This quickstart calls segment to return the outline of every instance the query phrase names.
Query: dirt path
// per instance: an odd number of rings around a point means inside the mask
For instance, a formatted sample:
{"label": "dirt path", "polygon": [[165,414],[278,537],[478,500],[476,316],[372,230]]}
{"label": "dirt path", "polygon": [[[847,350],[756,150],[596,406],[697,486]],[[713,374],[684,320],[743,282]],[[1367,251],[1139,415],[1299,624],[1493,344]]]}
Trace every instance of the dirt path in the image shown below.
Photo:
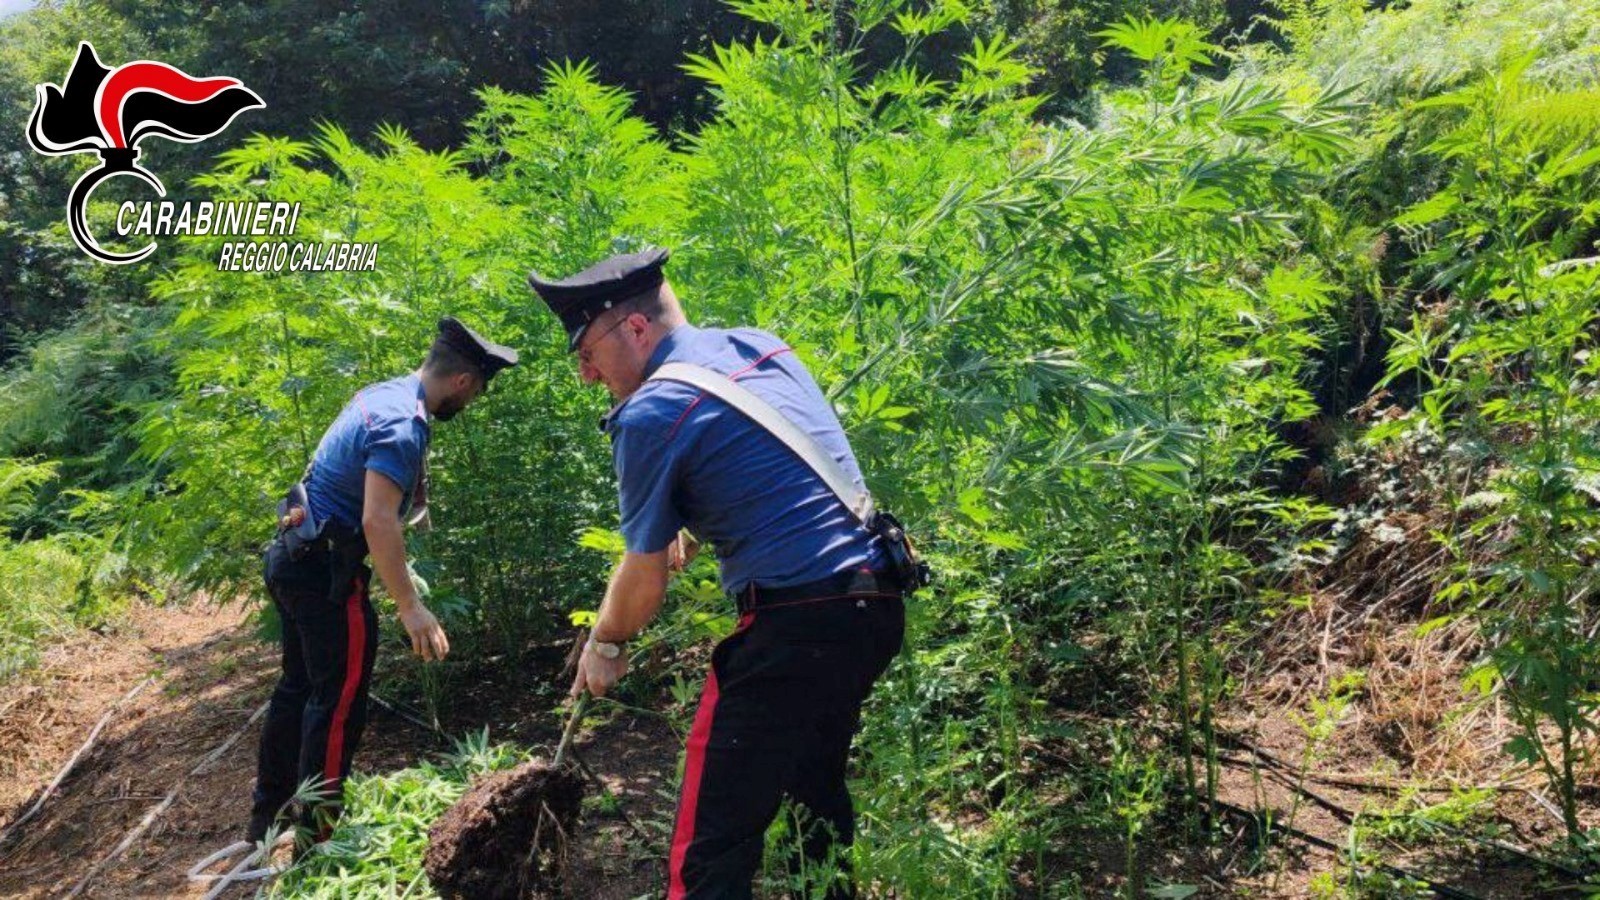
{"label": "dirt path", "polygon": [[203,775],[188,780],[189,770],[242,726],[270,692],[275,652],[249,635],[243,608],[195,602],[181,607],[135,606],[122,627],[109,635],[83,634],[53,649],[0,720],[0,807],[9,823],[81,744],[101,715],[149,675],[155,679],[142,693],[117,710],[94,746],[43,809],[0,848],[0,896],[55,897],[70,891],[90,868],[171,791],[178,790],[173,804],[129,851],[92,884],[89,897],[174,897],[190,895],[182,874],[195,858],[232,840],[246,814],[255,743],[247,733]]}
{"label": "dirt path", "polygon": [[[0,897],[62,897],[154,807],[176,789],[175,801],[116,863],[96,877],[84,897],[202,897],[204,888],[186,883],[183,873],[201,857],[238,839],[247,816],[259,725],[246,723],[268,697],[276,676],[276,647],[255,639],[239,604],[222,608],[198,602],[179,607],[136,606],[113,635],[81,634],[50,651],[39,670],[0,698],[0,828],[20,814],[79,746],[108,709],[149,676],[152,684],[116,711],[92,748],[41,811],[0,846]],[[647,828],[671,816],[656,788],[671,781],[677,742],[669,727],[649,718],[624,716],[580,741],[579,750],[627,811]],[[596,813],[588,824],[574,886],[581,896],[631,898],[658,890],[660,865],[616,814]],[[445,749],[437,737],[375,708],[354,767],[367,773],[403,769],[429,753]],[[495,722],[445,722],[453,734],[490,723],[496,738],[538,747],[555,731],[544,713],[514,709],[501,690]],[[191,779],[190,770],[241,729],[244,734],[206,770]],[[460,709],[461,717],[472,718],[470,702]],[[249,896],[243,887],[228,896]]]}

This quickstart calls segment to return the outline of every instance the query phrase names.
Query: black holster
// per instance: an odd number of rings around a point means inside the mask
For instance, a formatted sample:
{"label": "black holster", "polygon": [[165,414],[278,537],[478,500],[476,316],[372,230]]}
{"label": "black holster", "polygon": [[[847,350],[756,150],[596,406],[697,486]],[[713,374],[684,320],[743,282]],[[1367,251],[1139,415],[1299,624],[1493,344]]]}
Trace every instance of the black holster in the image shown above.
{"label": "black holster", "polygon": [[932,572],[928,563],[919,559],[911,542],[899,520],[888,512],[880,510],[874,514],[870,528],[881,540],[890,563],[890,571],[898,578],[904,595],[908,597],[919,589],[928,585],[932,579]]}

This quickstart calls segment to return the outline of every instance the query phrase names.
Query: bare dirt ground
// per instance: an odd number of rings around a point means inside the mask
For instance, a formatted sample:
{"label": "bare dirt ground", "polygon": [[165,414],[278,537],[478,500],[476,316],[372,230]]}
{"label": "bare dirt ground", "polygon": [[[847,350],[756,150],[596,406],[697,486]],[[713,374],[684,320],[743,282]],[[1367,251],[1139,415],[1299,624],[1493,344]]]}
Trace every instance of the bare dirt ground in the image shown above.
{"label": "bare dirt ground", "polygon": [[[276,675],[276,647],[255,639],[242,608],[195,603],[184,606],[136,606],[113,633],[80,635],[50,651],[40,668],[0,697],[0,829],[26,809],[109,709],[116,708],[95,744],[38,815],[0,844],[0,897],[55,898],[70,893],[114,846],[171,793],[173,802],[116,862],[94,876],[83,897],[200,898],[205,889],[183,879],[189,865],[238,838],[246,815],[259,727],[248,720],[266,701]],[[1539,801],[1537,780],[1507,770],[1497,749],[1507,727],[1490,706],[1460,717],[1459,673],[1470,654],[1455,652],[1461,636],[1437,631],[1424,642],[1402,618],[1365,629],[1335,628],[1325,647],[1255,674],[1219,724],[1232,741],[1222,747],[1217,799],[1238,808],[1274,810],[1275,820],[1340,849],[1349,845],[1351,812],[1367,817],[1398,802],[1400,785],[1430,784],[1429,802],[1449,799],[1448,786],[1492,783],[1499,788],[1484,815],[1500,826],[1503,842],[1533,850],[1554,840],[1558,822]],[[587,808],[567,884],[570,897],[620,900],[661,895],[679,737],[660,716],[610,708],[578,739],[577,754],[614,799]],[[1156,883],[1194,885],[1197,897],[1308,898],[1314,876],[1348,874],[1339,850],[1279,835],[1265,854],[1260,822],[1218,814],[1219,840],[1209,850],[1186,838],[1179,823],[1158,821],[1140,838],[1141,864]],[[1367,846],[1388,862],[1483,900],[1572,895],[1573,881],[1512,854],[1457,840],[1411,849],[1372,838]],[[466,663],[453,678],[450,709],[440,711],[445,733],[464,734],[487,725],[495,739],[549,751],[560,731],[548,695],[478,677]],[[1113,834],[1067,835],[1043,868],[1044,884],[1019,874],[1018,891],[1024,897],[1053,896],[1051,882],[1077,877],[1091,897],[1114,897],[1123,885],[1123,847]],[[366,774],[399,770],[448,748],[438,735],[375,706],[355,766]],[[1345,670],[1365,671],[1366,686],[1300,781],[1305,732],[1291,717]],[[1033,763],[1048,771],[1070,762],[1041,746]],[[1316,605],[1304,615],[1313,625],[1341,613]],[[1600,803],[1585,808],[1585,824],[1600,825]],[[226,744],[214,764],[194,772],[200,762]],[[551,648],[550,669],[559,667],[560,648]],[[149,678],[148,686],[131,700],[124,696]],[[237,900],[251,892],[241,887],[224,894]]]}
{"label": "bare dirt ground", "polygon": [[[269,697],[276,675],[276,645],[257,640],[241,607],[195,602],[181,606],[136,605],[112,634],[82,634],[51,650],[39,670],[11,688],[0,702],[0,829],[16,819],[79,747],[108,710],[117,707],[92,747],[43,808],[0,845],[0,898],[66,897],[104,856],[170,794],[174,800],[115,862],[97,873],[80,896],[114,898],[203,897],[206,886],[187,883],[185,873],[196,861],[240,838],[247,816],[259,724],[248,721]],[[578,741],[578,752],[617,800],[615,805],[642,823],[670,819],[670,803],[656,788],[671,781],[678,743],[670,728],[656,719],[623,715]],[[617,813],[600,811],[588,817],[571,880],[574,896],[622,899],[660,893],[661,867]],[[447,749],[436,735],[374,707],[354,766],[360,773],[386,772],[408,767],[424,756]],[[547,714],[517,709],[501,691],[481,699],[494,705],[493,722],[474,713],[477,703],[456,703],[443,724],[449,733],[465,733],[487,723],[497,738],[539,747],[560,730]],[[196,766],[227,743],[215,762],[195,773]],[[153,675],[144,690],[124,703],[124,696]],[[240,886],[223,896],[248,897],[252,890]]]}
{"label": "bare dirt ground", "polygon": [[[140,694],[117,709],[96,742],[54,796],[0,848],[0,896],[59,897],[74,889],[95,864],[173,790],[176,798],[119,862],[110,866],[84,891],[87,897],[174,897],[190,895],[183,873],[195,859],[234,840],[246,815],[255,744],[246,722],[272,689],[274,652],[250,636],[242,608],[196,603],[181,607],[136,606],[115,633],[82,635],[53,649],[0,724],[0,749],[8,763],[0,780],[0,797],[9,823],[83,742],[95,723],[128,692],[151,675],[155,680]],[[190,777],[200,760],[241,730],[246,733],[208,769]]]}

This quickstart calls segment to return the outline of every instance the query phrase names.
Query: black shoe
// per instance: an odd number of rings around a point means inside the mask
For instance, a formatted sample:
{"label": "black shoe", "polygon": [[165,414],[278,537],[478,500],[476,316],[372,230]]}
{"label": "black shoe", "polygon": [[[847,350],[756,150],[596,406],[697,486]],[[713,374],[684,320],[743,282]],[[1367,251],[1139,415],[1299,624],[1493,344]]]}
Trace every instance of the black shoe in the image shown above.
{"label": "black shoe", "polygon": [[271,824],[271,818],[259,819],[253,815],[243,837],[245,842],[254,845],[258,844],[264,841]]}
{"label": "black shoe", "polygon": [[287,819],[281,815],[275,815],[271,813],[256,812],[251,815],[245,835],[245,840],[252,845],[259,844],[266,840],[270,832],[281,834],[285,828],[292,827]]}

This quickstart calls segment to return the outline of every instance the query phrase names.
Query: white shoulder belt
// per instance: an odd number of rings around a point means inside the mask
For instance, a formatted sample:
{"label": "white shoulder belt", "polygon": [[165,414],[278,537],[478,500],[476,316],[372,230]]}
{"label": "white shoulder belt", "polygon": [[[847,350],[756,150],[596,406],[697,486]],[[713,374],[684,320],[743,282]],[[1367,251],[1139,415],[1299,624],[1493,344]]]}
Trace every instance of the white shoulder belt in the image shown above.
{"label": "white shoulder belt", "polygon": [[648,381],[672,381],[690,385],[716,397],[741,412],[780,440],[818,475],[856,518],[870,530],[876,514],[873,497],[850,478],[840,464],[809,435],[773,406],[726,376],[699,365],[677,362],[662,364]]}

